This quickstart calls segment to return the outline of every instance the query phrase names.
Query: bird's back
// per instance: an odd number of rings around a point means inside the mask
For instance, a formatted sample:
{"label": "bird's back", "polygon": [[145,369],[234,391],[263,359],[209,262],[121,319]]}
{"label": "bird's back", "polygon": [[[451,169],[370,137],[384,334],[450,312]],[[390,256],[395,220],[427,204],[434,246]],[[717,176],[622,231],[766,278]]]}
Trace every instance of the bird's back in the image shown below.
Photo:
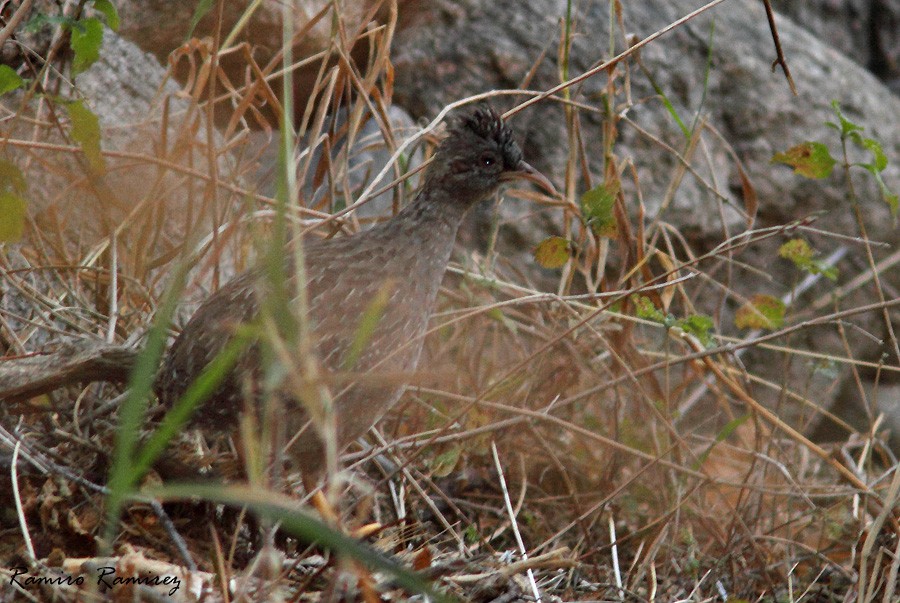
{"label": "bird's back", "polygon": [[[311,331],[317,356],[326,374],[338,374],[331,392],[341,410],[338,422],[338,441],[342,446],[363,434],[401,395],[405,380],[416,368],[428,322],[455,237],[455,227],[429,229],[428,253],[421,252],[422,232],[414,228],[401,228],[393,221],[352,237],[310,241],[304,244],[307,277],[306,286]],[[207,299],[194,314],[172,346],[155,386],[161,403],[170,407],[232,338],[238,326],[254,322],[259,312],[259,297],[267,289],[260,271],[248,271],[234,278]],[[191,422],[196,426],[217,431],[232,430],[244,408],[255,408],[259,393],[260,355],[257,344],[242,354],[235,369],[230,372]],[[307,423],[307,415],[294,396],[286,395],[288,431],[300,430]],[[296,456],[317,456],[318,441],[310,429],[297,443]]]}

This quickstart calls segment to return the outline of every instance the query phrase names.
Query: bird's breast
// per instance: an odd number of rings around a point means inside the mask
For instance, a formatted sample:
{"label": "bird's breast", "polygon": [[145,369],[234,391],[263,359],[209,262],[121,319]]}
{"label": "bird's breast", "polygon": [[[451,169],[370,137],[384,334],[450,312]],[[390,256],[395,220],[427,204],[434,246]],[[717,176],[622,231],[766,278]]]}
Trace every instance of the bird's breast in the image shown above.
{"label": "bird's breast", "polygon": [[321,361],[326,368],[333,371],[381,371],[386,373],[407,372],[415,369],[422,346],[425,332],[433,311],[437,294],[449,257],[449,250],[431,250],[427,254],[415,253],[413,249],[394,245],[374,246],[368,254],[330,272],[330,276],[310,279],[308,289],[312,327]]}

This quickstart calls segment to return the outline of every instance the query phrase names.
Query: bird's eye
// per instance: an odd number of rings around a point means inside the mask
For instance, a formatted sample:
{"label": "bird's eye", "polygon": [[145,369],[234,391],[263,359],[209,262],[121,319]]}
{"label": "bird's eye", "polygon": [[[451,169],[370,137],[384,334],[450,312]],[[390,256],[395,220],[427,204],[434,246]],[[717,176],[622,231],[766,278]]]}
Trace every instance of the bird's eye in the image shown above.
{"label": "bird's eye", "polygon": [[488,152],[484,152],[480,157],[480,163],[485,167],[490,167],[497,163],[497,158],[495,154]]}

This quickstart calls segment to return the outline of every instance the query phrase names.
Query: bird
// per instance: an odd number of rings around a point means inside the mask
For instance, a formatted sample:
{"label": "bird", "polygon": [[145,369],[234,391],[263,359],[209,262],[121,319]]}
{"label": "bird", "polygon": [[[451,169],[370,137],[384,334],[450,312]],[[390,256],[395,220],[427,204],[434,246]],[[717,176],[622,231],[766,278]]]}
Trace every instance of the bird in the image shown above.
{"label": "bird", "polygon": [[[415,199],[390,219],[351,236],[303,240],[308,316],[314,349],[321,367],[330,372],[346,371],[349,362],[355,374],[412,375],[417,367],[425,335],[460,226],[468,210],[497,191],[502,182],[517,179],[531,180],[553,195],[556,191],[548,179],[524,161],[522,151],[510,128],[492,107],[482,107],[452,119],[424,174],[423,183]],[[153,387],[163,408],[172,406],[234,336],[239,325],[253,322],[260,312],[262,269],[252,269],[233,278],[204,301],[182,329],[166,356]],[[398,401],[406,385],[404,379],[362,379],[337,391],[333,400],[337,443],[339,451],[362,436]],[[218,433],[237,432],[242,410],[257,403],[253,387],[246,384],[260,378],[260,351],[251,345],[191,420],[191,426]],[[296,435],[287,454],[303,472],[321,472],[324,462],[324,446],[301,403],[283,405],[288,436]],[[362,350],[353,350],[364,317],[377,299],[383,300],[374,326]]]}

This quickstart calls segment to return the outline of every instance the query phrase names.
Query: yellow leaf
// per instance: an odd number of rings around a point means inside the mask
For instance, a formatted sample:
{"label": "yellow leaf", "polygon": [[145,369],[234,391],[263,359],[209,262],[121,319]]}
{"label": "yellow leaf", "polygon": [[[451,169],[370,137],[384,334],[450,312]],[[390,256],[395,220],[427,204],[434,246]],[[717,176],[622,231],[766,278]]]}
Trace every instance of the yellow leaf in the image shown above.
{"label": "yellow leaf", "polygon": [[98,117],[80,101],[68,103],[68,111],[71,122],[71,138],[78,142],[92,170],[96,173],[103,173],[105,169],[105,163],[101,151],[101,135]]}
{"label": "yellow leaf", "polygon": [[761,329],[773,330],[782,326],[784,322],[785,304],[780,300],[770,295],[758,294],[753,297],[735,313],[735,324],[738,328]]}
{"label": "yellow leaf", "polygon": [[0,192],[0,243],[17,242],[23,236],[26,215],[27,205],[24,199],[11,192]]}
{"label": "yellow leaf", "polygon": [[535,259],[543,268],[554,269],[564,266],[571,256],[571,246],[569,241],[563,237],[553,236],[546,239],[539,244],[535,250],[534,255]]}
{"label": "yellow leaf", "polygon": [[817,142],[806,142],[795,146],[782,153],[776,153],[772,158],[772,163],[782,163],[793,167],[796,173],[809,178],[821,179],[830,175],[836,162],[825,145]]}

